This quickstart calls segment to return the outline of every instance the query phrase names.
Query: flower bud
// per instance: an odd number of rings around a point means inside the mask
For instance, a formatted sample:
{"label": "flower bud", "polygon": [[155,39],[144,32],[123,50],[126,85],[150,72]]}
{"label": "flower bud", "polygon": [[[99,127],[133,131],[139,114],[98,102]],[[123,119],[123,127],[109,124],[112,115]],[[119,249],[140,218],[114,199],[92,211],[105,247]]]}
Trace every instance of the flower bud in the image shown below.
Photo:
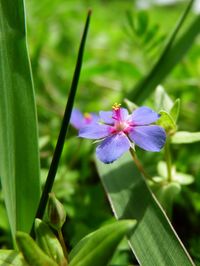
{"label": "flower bud", "polygon": [[61,229],[64,223],[66,218],[66,214],[63,206],[55,196],[55,194],[53,193],[49,193],[49,197],[47,209],[48,211],[48,221],[49,223],[54,229],[59,230]]}

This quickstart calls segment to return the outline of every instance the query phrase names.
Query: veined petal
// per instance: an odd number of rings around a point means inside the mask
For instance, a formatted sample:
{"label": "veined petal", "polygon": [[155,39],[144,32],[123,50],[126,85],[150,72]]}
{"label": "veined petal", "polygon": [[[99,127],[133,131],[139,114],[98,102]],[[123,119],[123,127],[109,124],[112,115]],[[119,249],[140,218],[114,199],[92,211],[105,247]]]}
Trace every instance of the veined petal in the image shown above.
{"label": "veined petal", "polygon": [[163,146],[164,146],[166,139],[166,134],[163,128],[159,126],[154,125],[151,125],[147,126],[137,126],[133,127],[133,129],[129,134],[130,139],[138,146],[145,150],[150,151],[156,152],[160,151]]}
{"label": "veined petal", "polygon": [[82,127],[79,131],[79,137],[90,139],[98,139],[103,138],[109,135],[111,131],[111,127],[110,126],[96,123],[92,123],[91,125]]}
{"label": "veined petal", "polygon": [[120,108],[120,116],[122,121],[127,120],[127,119],[129,115],[128,110],[125,108]]}
{"label": "veined petal", "polygon": [[70,122],[74,128],[79,129],[83,126],[83,123],[84,119],[83,115],[79,110],[74,108],[72,111],[71,118],[70,117]]}
{"label": "veined petal", "polygon": [[147,107],[140,107],[134,111],[131,116],[131,119],[134,125],[147,125],[152,123],[158,120],[159,116],[156,112],[151,109]]}
{"label": "veined petal", "polygon": [[110,163],[111,163],[117,159],[121,156],[127,151],[129,150],[130,146],[130,142],[126,135],[123,133],[117,133],[119,134],[114,134],[108,137],[104,140],[102,142],[96,149],[96,152],[98,159],[107,164]]}
{"label": "veined petal", "polygon": [[91,123],[95,123],[99,122],[100,118],[98,114],[96,113],[91,113],[91,118],[92,116]]}
{"label": "veined petal", "polygon": [[100,117],[103,121],[104,122],[107,124],[113,124],[114,122],[113,117],[112,119],[113,113],[112,111],[100,111],[99,114]]}

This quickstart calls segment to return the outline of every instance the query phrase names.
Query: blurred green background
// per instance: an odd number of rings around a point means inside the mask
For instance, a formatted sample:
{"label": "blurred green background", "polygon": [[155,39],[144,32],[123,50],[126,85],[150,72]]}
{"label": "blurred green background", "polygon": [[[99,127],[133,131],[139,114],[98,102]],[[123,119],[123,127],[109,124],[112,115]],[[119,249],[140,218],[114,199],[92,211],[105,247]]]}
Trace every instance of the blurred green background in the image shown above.
{"label": "blurred green background", "polygon": [[[93,12],[89,34],[87,41],[79,86],[75,104],[82,112],[97,112],[101,110],[109,110],[114,102],[120,101],[149,70],[157,60],[170,33],[184,9],[187,1],[175,1],[171,4],[161,5],[152,4],[155,1],[146,1],[149,6],[145,9],[138,8],[144,1],[118,0],[26,0],[27,18],[28,42],[34,78],[38,115],[41,157],[42,181],[45,180],[57,138],[62,117],[75,65],[78,48],[88,8],[92,8]],[[114,219],[105,194],[96,172],[93,160],[93,151],[95,146],[90,141],[77,139],[77,131],[71,127],[69,131],[56,181],[53,189],[67,210],[67,219],[64,229],[65,238],[69,247],[73,247],[83,236]],[[200,259],[200,161],[199,143],[173,146],[173,160],[179,171],[195,176],[195,181],[191,186],[183,187],[180,194],[176,197],[173,209],[172,222],[179,235],[197,264]],[[186,56],[171,72],[167,78],[162,84],[166,89],[172,99],[181,98],[181,108],[179,122],[179,129],[186,131],[200,131],[200,37],[198,37]],[[163,154],[154,154],[138,151],[148,172],[156,176],[156,164]],[[133,259],[128,255],[128,247],[122,243],[116,256],[113,261],[117,265],[126,264]],[[0,225],[2,234],[0,239],[2,247],[9,244],[5,233],[7,229],[6,222],[3,218]],[[153,94],[144,104],[153,107]],[[194,11],[189,16],[185,24],[189,23],[194,15]]]}

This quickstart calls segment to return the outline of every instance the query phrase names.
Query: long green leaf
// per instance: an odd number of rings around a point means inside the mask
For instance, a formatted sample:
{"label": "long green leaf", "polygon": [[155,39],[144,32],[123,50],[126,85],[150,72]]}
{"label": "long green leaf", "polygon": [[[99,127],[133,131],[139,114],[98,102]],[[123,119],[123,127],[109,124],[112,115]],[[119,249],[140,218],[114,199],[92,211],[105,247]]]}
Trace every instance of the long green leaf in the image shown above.
{"label": "long green leaf", "polygon": [[17,245],[19,249],[22,253],[25,260],[29,265],[36,266],[58,266],[58,264],[46,254],[40,248],[32,238],[26,233],[18,231],[16,234],[16,239]]}
{"label": "long green leaf", "polygon": [[70,254],[70,261],[69,266],[106,266],[111,259],[119,243],[124,237],[128,233],[133,229],[137,222],[133,220],[124,220],[122,221],[118,221],[112,224],[107,225],[90,234],[81,240],[75,247]]}
{"label": "long green leaf", "polygon": [[17,251],[11,250],[0,250],[0,265],[5,266],[29,266],[24,259],[22,255],[22,254]]}
{"label": "long green leaf", "polygon": [[163,81],[172,70],[176,66],[191,47],[195,39],[200,32],[200,15],[197,15],[193,20],[188,27],[178,39],[178,40],[174,41],[176,36],[184,21],[190,9],[192,1],[191,0],[182,17],[182,18],[179,22],[177,27],[171,37],[173,39],[169,39],[169,42],[161,55],[156,63],[150,71],[136,86],[129,94],[128,96],[126,95],[127,98],[137,103],[140,103],[149,96],[149,94],[153,92],[156,87]]}
{"label": "long green leaf", "polygon": [[122,157],[122,158],[113,164],[107,165],[97,161],[97,168],[114,213],[117,219],[137,219],[137,226],[130,239],[130,245],[139,262],[143,266],[175,266],[180,265],[189,266],[194,265],[188,255],[186,251],[178,238],[169,221],[147,186],[143,178],[136,168],[130,156],[127,155]]}
{"label": "long green leaf", "polygon": [[0,173],[7,210],[13,236],[16,230],[29,231],[31,227],[39,200],[40,191],[39,174],[39,160],[37,128],[36,113],[32,77],[26,43],[26,35],[24,13],[24,5],[23,0],[1,0],[0,3],[0,150],[1,154],[0,161]]}
{"label": "long green leaf", "polygon": [[[91,10],[89,10],[87,16],[83,33],[79,48],[76,64],[72,81],[70,90],[69,95],[66,106],[59,134],[54,153],[48,174],[47,178],[40,201],[38,209],[36,214],[36,218],[43,218],[44,213],[47,203],[48,199],[48,195],[52,188],[55,178],[57,171],[65,140],[67,132],[69,125],[71,114],[74,102],[81,70],[86,40],[89,27],[91,14]],[[33,225],[31,232],[32,236],[34,234]]]}

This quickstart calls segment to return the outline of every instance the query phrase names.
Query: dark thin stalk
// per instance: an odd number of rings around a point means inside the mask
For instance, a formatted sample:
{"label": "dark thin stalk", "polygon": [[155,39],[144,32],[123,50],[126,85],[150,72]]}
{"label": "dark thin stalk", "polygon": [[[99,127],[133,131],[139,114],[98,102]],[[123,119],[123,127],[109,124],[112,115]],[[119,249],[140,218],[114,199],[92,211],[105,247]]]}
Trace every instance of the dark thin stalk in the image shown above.
{"label": "dark thin stalk", "polygon": [[[69,95],[65,110],[65,111],[61,127],[59,135],[55,149],[50,167],[47,178],[42,195],[40,201],[38,209],[36,214],[36,218],[38,218],[42,219],[44,214],[48,199],[48,194],[51,192],[52,188],[55,178],[59,163],[62,151],[64,145],[65,139],[69,124],[74,101],[76,93],[81,69],[85,43],[89,26],[91,13],[91,10],[89,10],[88,13],[82,38],[79,49],[77,61],[71,86]],[[31,235],[35,234],[32,226]]]}

